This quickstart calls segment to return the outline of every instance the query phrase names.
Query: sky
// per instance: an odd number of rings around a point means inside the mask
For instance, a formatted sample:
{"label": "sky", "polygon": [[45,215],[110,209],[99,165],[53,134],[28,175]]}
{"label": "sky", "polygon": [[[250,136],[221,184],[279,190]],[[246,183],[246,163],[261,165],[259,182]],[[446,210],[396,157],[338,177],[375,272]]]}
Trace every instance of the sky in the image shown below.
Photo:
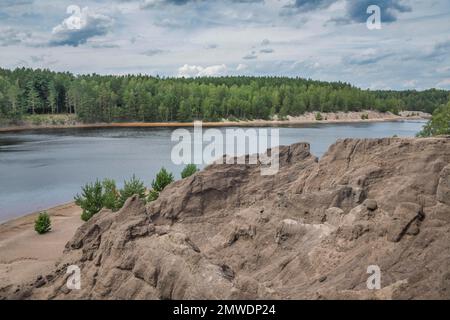
{"label": "sky", "polygon": [[[92,73],[105,74],[143,74],[176,77],[216,76],[232,75],[300,77],[326,81],[345,81],[362,88],[396,90],[437,88],[450,89],[450,0],[185,0],[0,0],[0,67],[12,69],[18,67],[45,68],[56,71],[68,71],[78,74]],[[367,20],[372,18],[374,11],[366,12],[371,4],[379,7],[381,29],[368,28]]]}

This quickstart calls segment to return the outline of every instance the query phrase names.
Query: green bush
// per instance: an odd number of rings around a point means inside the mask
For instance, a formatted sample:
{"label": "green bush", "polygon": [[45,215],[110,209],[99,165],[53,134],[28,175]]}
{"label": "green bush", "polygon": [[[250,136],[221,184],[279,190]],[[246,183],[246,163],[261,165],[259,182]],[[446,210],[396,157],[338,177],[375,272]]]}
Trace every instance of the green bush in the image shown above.
{"label": "green bush", "polygon": [[141,199],[145,198],[145,193],[146,189],[143,182],[137,178],[136,178],[134,174],[131,179],[127,181],[124,182],[124,186],[122,190],[120,190],[119,203],[119,207],[123,206],[126,200],[134,195],[138,195]]}
{"label": "green bush", "polygon": [[92,218],[92,216],[99,212],[103,207],[111,210],[116,211],[122,207],[128,198],[136,194],[141,198],[144,198],[146,189],[143,182],[138,179],[133,175],[132,179],[124,182],[124,188],[119,191],[116,186],[116,182],[111,179],[106,179],[101,182],[97,180],[95,183],[87,184],[82,188],[82,194],[75,197],[75,203],[83,209],[82,215],[81,216],[82,220],[87,221]]}
{"label": "green bush", "polygon": [[51,221],[50,217],[47,212],[41,212],[35,221],[35,228],[34,226],[35,231],[39,234],[44,234],[50,231],[51,229]]}
{"label": "green bush", "polygon": [[156,174],[156,179],[152,181],[152,189],[147,199],[149,203],[150,202],[154,201],[159,197],[159,193],[164,190],[165,187],[174,181],[173,173],[169,173],[164,167]]}
{"label": "green bush", "polygon": [[315,119],[318,121],[322,121],[323,119],[322,115],[320,114],[322,113],[317,112],[315,115]]}
{"label": "green bush", "polygon": [[157,200],[159,196],[159,192],[155,190],[151,190],[148,196],[147,201],[150,202]]}
{"label": "green bush", "polygon": [[427,123],[423,129],[418,135],[420,137],[427,137],[441,135],[450,135],[450,101],[447,105],[443,105],[438,108],[433,112],[432,119]]}
{"label": "green bush", "polygon": [[234,116],[229,116],[227,120],[231,122],[239,122],[240,120],[240,119]]}
{"label": "green bush", "polygon": [[182,180],[194,174],[199,171],[196,165],[194,164],[190,164],[186,166],[181,173]]}
{"label": "green bush", "polygon": [[174,181],[173,173],[169,173],[164,167],[156,174],[156,179],[152,181],[152,189],[158,192],[159,192],[163,191],[165,187]]}
{"label": "green bush", "polygon": [[82,195],[76,194],[75,201],[76,205],[80,206],[83,210],[81,217],[83,221],[87,221],[94,215],[100,211],[103,207],[103,191],[102,184],[98,179],[95,183],[87,184],[82,188]]}
{"label": "green bush", "polygon": [[32,126],[33,125],[34,125],[38,126],[42,124],[43,122],[43,121],[42,117],[38,115],[35,115],[31,117]]}
{"label": "green bush", "polygon": [[400,114],[400,110],[396,107],[395,107],[390,110],[394,115],[395,115],[399,116]]}
{"label": "green bush", "polygon": [[367,113],[363,113],[361,116],[361,119],[364,120],[368,120],[369,119],[369,115]]}
{"label": "green bush", "polygon": [[109,209],[113,211],[117,211],[119,208],[119,201],[118,201],[120,194],[118,190],[117,189],[115,181],[112,179],[106,179],[102,181],[103,195],[103,207]]}

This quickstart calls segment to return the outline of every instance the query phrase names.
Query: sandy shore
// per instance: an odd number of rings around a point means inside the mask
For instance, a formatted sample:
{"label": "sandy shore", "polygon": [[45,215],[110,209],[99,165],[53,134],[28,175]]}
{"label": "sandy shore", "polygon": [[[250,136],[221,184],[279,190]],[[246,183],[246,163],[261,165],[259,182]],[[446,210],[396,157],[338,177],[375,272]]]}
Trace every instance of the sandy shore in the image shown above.
{"label": "sandy shore", "polygon": [[81,209],[73,203],[70,203],[47,210],[52,219],[52,229],[49,233],[42,235],[38,235],[34,230],[34,221],[38,213],[27,215],[4,223],[0,225],[0,289],[14,284],[23,283],[30,281],[34,281],[36,277],[48,271],[56,262],[63,252],[65,244],[72,238],[78,227],[84,222],[80,219]]}
{"label": "sandy shore", "polygon": [[[411,120],[420,120],[429,119],[430,115],[426,113],[405,111],[399,115],[395,115],[391,113],[383,113],[372,111],[367,111],[363,112],[353,112],[321,113],[323,120],[316,120],[316,113],[307,113],[301,116],[295,117],[288,116],[286,120],[262,120],[240,121],[230,121],[226,120],[218,122],[203,122],[203,127],[224,127],[237,126],[241,127],[256,126],[283,126],[309,124],[344,123],[375,122],[400,121]],[[194,122],[121,122],[119,123],[74,124],[66,125],[47,125],[35,126],[31,125],[13,126],[0,128],[0,132],[9,132],[42,129],[55,129],[78,128],[104,128],[127,127],[192,127]],[[363,120],[361,115],[368,115],[368,119]]]}

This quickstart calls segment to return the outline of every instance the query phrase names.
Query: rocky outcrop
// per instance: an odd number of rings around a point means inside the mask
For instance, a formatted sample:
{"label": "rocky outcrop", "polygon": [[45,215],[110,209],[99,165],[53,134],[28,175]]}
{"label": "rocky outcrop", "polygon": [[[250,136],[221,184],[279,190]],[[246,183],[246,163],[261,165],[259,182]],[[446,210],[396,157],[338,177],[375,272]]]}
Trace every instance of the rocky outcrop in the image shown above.
{"label": "rocky outcrop", "polygon": [[447,205],[450,205],[450,165],[448,165],[441,171],[440,175],[438,187],[436,197],[437,195],[437,200]]}
{"label": "rocky outcrop", "polygon": [[[5,298],[58,299],[292,299],[409,299],[450,299],[450,216],[449,187],[450,139],[410,139],[391,138],[364,140],[340,140],[319,160],[309,153],[309,145],[304,143],[280,148],[280,172],[273,176],[261,176],[257,165],[212,165],[191,177],[174,183],[164,190],[157,201],[147,205],[132,197],[118,213],[103,211],[81,227],[66,247],[66,251],[58,267],[35,283],[22,285],[0,294]],[[81,290],[69,290],[66,285],[67,278],[66,269],[71,264],[81,268]],[[381,290],[369,290],[365,284],[369,276],[367,272],[370,265],[378,265],[381,271]]]}

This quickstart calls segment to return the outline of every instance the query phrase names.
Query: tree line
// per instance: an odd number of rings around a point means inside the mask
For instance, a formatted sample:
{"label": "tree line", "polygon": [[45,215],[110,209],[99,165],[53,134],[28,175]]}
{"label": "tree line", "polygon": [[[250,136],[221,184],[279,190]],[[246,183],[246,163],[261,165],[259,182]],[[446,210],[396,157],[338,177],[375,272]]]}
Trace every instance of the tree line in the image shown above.
{"label": "tree line", "polygon": [[166,78],[142,75],[106,76],[94,74],[84,75],[77,75],[67,72],[53,72],[49,70],[22,68],[10,70],[0,68],[0,118],[13,122],[19,122],[25,115],[40,114],[75,114],[80,121],[85,123],[130,121],[161,122],[177,121],[186,122],[198,119],[209,121],[218,121],[222,119],[269,119],[276,115],[283,117],[288,115],[295,116],[314,111],[321,112],[376,110],[383,112],[388,111],[395,113],[405,110],[422,111],[431,113],[441,105],[449,101],[449,91],[433,89],[422,91],[377,91],[363,90],[344,82],[327,82],[298,78],[276,77],[251,77],[243,76],[191,78]]}

